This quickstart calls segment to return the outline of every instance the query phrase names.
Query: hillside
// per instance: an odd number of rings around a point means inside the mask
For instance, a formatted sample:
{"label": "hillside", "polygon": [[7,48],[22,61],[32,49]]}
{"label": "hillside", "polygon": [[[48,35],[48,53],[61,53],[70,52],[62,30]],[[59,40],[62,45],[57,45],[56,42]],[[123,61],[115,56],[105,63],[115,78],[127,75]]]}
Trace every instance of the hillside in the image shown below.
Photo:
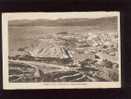
{"label": "hillside", "polygon": [[9,21],[9,76],[9,80],[11,83],[22,82],[106,82],[110,82],[119,81],[119,65],[120,67],[119,58],[119,54],[118,50],[119,46],[118,47],[119,42],[117,24],[117,17],[108,17],[104,18],[94,19],[83,18],[75,19],[77,18],[71,19],[43,20],[44,19],[34,20],[15,20]]}

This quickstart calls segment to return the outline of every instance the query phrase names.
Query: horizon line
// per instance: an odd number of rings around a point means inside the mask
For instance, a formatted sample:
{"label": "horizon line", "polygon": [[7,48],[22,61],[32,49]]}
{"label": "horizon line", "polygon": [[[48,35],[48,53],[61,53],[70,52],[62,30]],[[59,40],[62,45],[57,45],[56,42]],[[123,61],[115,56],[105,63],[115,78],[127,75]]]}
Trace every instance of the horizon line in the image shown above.
{"label": "horizon line", "polygon": [[18,21],[25,20],[29,21],[42,20],[47,20],[54,21],[59,20],[63,20],[67,19],[65,20],[72,19],[99,19],[106,18],[119,17],[117,16],[107,16],[105,17],[93,18],[60,18],[54,19],[44,18],[32,19],[25,19],[27,18],[21,19],[17,19],[7,20],[10,21]]}

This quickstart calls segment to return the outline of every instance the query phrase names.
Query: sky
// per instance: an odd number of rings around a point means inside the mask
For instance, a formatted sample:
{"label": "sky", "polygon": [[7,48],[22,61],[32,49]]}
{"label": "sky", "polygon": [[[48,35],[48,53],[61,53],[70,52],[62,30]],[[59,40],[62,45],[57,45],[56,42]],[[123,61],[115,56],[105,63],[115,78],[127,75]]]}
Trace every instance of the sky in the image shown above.
{"label": "sky", "polygon": [[119,12],[52,12],[54,13],[46,12],[28,12],[22,13],[24,12],[19,13],[15,12],[16,13],[3,13],[7,16],[8,20],[16,20],[27,19],[31,20],[40,19],[52,19],[50,20],[59,19],[63,19],[67,18],[65,19],[74,18],[96,18],[107,17],[118,16],[119,14]]}

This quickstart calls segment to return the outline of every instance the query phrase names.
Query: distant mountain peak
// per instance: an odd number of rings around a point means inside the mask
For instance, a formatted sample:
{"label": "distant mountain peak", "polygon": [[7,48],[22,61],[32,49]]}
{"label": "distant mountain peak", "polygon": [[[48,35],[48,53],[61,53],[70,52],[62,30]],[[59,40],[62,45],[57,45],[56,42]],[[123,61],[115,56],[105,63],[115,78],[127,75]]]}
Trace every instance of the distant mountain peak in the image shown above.
{"label": "distant mountain peak", "polygon": [[45,19],[29,20],[24,19],[22,20],[15,20],[9,21],[9,26],[83,26],[94,25],[98,25],[96,24],[100,25],[103,24],[108,25],[117,23],[117,17],[113,16],[115,17],[105,17],[93,19],[85,18],[77,18],[65,19],[61,19],[63,18],[53,20]]}

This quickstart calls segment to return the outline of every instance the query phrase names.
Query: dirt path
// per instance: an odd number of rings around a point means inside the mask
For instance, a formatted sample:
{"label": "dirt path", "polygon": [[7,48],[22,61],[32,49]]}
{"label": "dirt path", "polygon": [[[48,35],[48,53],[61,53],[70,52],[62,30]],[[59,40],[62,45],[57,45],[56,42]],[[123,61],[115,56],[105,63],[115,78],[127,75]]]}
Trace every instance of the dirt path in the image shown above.
{"label": "dirt path", "polygon": [[42,62],[26,61],[22,60],[9,60],[9,62],[12,62],[20,64],[22,63],[28,65],[29,65],[37,70],[40,70],[45,73],[53,72],[58,71],[69,71],[70,69],[70,67],[57,65],[44,63]]}

